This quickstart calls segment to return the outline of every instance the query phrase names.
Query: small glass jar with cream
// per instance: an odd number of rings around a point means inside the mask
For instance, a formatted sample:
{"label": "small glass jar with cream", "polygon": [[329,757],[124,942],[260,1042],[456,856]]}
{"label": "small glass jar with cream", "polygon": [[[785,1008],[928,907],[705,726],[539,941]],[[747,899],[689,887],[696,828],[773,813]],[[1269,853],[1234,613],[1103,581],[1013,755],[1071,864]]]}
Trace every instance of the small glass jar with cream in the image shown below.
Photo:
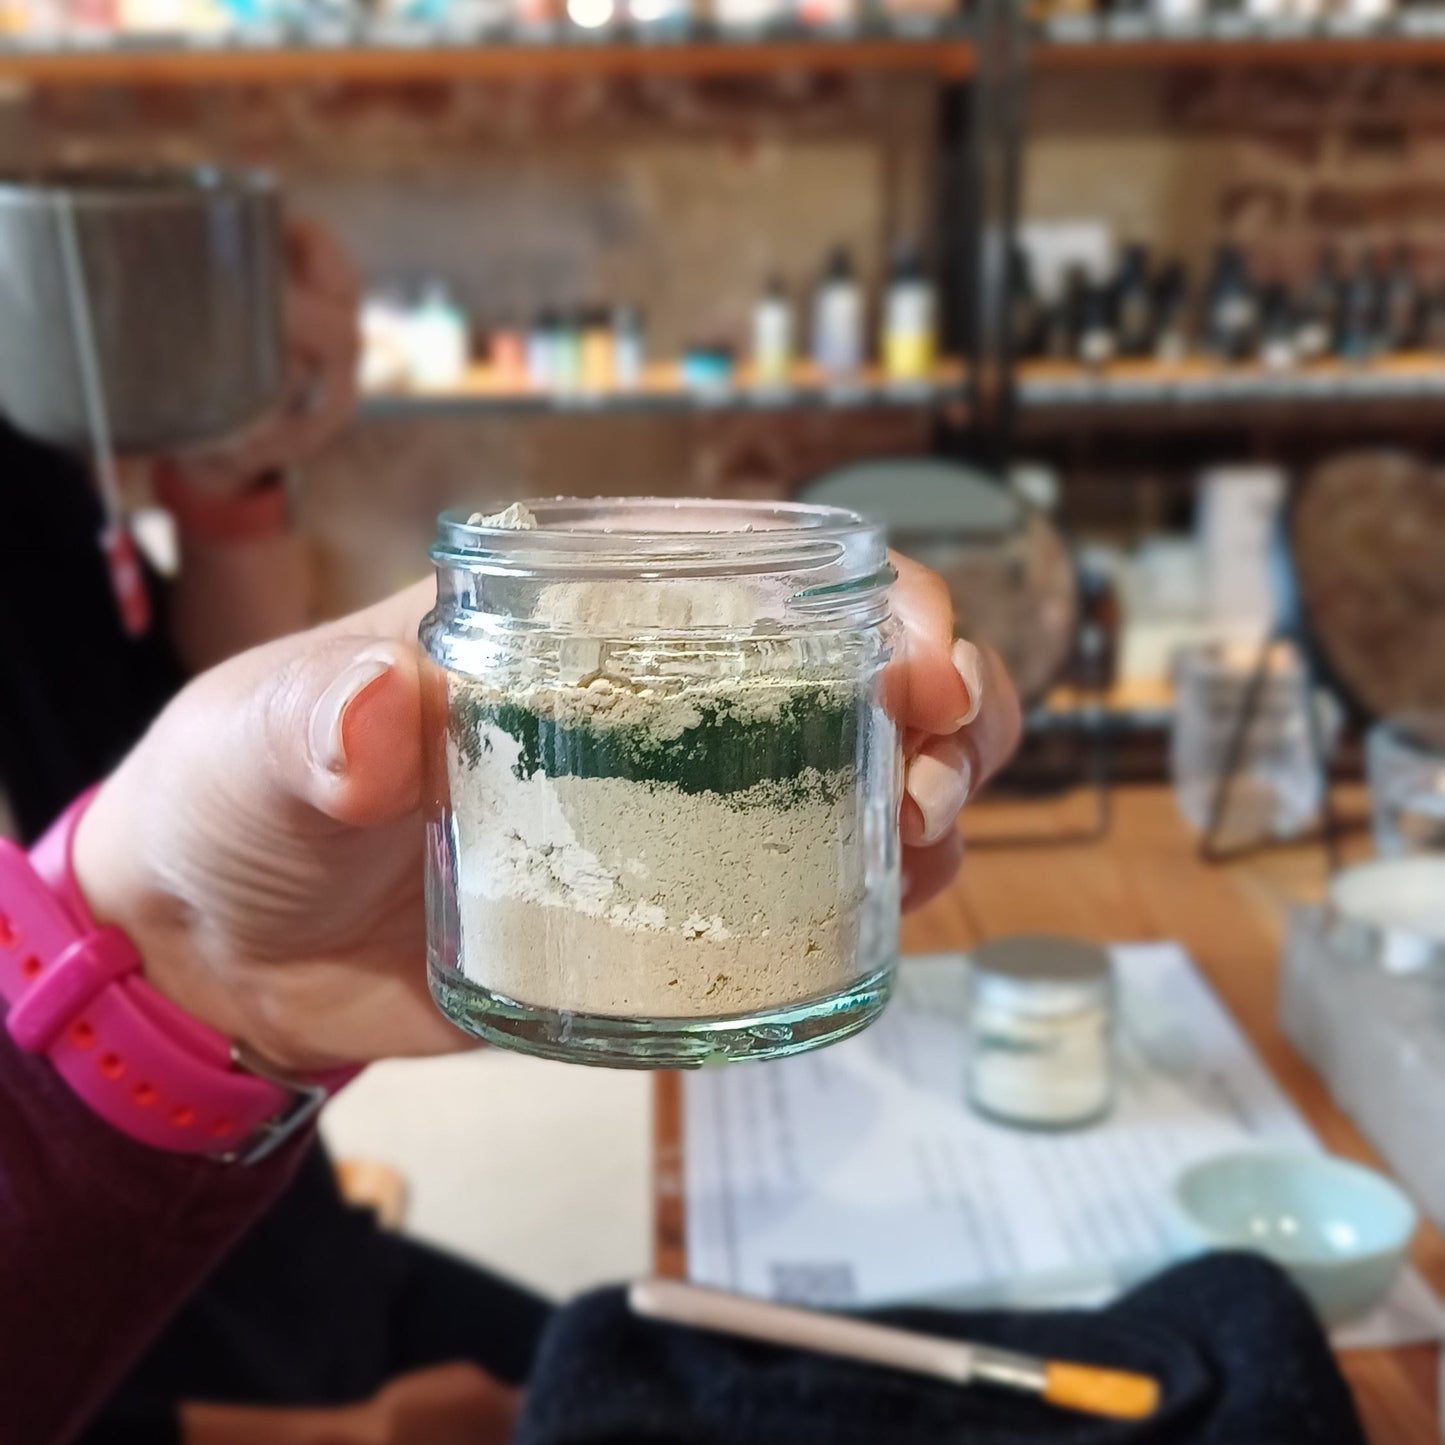
{"label": "small glass jar with cream", "polygon": [[1042,1129],[1074,1127],[1095,1121],[1108,1112],[1114,1096],[1115,981],[1110,956],[1103,948],[1070,939],[1040,936],[1019,936],[991,940],[970,954],[970,1036],[968,1089],[971,1105],[984,1116],[1008,1124]]}

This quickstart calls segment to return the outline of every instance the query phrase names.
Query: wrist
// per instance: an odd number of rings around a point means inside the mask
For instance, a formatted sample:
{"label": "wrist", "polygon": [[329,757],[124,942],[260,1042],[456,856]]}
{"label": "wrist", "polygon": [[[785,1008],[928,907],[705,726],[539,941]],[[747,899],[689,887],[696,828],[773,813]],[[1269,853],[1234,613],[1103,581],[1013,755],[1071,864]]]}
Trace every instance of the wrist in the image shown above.
{"label": "wrist", "polygon": [[[82,796],[28,856],[11,844],[0,842],[0,995],[9,1005],[3,1027],[21,1051],[47,1058],[71,1089],[96,1114],[133,1139],[160,1150],[236,1162],[255,1163],[311,1124],[326,1096],[352,1076],[348,1070],[308,1079],[279,1072],[153,986],[154,969],[143,976],[135,938],[93,917],[74,865],[76,834],[91,799]],[[95,863],[98,832],[93,828],[83,852]],[[120,910],[133,928],[144,911]],[[152,944],[160,933],[144,926],[137,931]]]}

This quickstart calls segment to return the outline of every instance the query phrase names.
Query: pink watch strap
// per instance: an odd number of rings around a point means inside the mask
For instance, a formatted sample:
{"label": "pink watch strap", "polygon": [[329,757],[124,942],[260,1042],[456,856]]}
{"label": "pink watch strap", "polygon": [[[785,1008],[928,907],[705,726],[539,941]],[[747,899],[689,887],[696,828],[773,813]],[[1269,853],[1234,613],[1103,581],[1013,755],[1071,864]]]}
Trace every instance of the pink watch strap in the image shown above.
{"label": "pink watch strap", "polygon": [[140,975],[141,961],[129,939],[117,929],[96,927],[73,875],[70,852],[75,828],[90,798],[88,793],[71,806],[28,856],[20,849],[0,839],[0,996],[10,1003],[6,1029],[21,1049],[47,1056],[78,1097],[115,1127],[152,1147],[249,1163],[258,1161],[313,1120],[326,1098],[356,1072],[346,1069],[304,1080],[280,1076],[154,991]]}

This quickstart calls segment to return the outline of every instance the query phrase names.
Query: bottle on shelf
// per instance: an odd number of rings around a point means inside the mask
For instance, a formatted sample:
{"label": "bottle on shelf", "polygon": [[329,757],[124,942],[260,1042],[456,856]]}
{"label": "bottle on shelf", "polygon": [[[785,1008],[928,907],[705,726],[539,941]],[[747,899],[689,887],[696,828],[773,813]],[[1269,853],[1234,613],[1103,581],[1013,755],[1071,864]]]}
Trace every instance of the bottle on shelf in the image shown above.
{"label": "bottle on shelf", "polygon": [[1189,296],[1187,274],[1181,261],[1169,261],[1159,272],[1153,285],[1152,308],[1154,327],[1153,354],[1155,360],[1163,364],[1176,364],[1184,359],[1190,347]]}
{"label": "bottle on shelf", "polygon": [[1338,0],[1338,14],[1341,20],[1349,24],[1360,27],[1372,27],[1385,23],[1393,17],[1396,7],[1395,0]]}
{"label": "bottle on shelf", "polygon": [[1135,28],[1142,28],[1149,20],[1152,8],[1152,0],[1108,0],[1106,11],[1109,20],[1116,32],[1123,32]]}
{"label": "bottle on shelf", "polygon": [[1038,357],[1044,349],[1046,320],[1040,298],[1035,287],[1032,266],[1027,250],[1016,243],[1011,249],[1009,261],[1009,302],[1007,322],[1011,352],[1015,361],[1026,361]]}
{"label": "bottle on shelf", "polygon": [[1294,8],[1292,0],[1244,0],[1244,13],[1250,21],[1257,25],[1267,27],[1292,17]]}
{"label": "bottle on shelf", "polygon": [[413,384],[424,389],[441,390],[457,386],[465,378],[470,352],[469,321],[464,311],[453,300],[443,283],[434,280],[425,287],[419,306],[410,315],[407,325],[408,370]]}
{"label": "bottle on shelf", "polygon": [[645,363],[645,346],[641,313],[636,307],[626,304],[614,306],[611,319],[614,381],[620,389],[634,389],[640,385],[643,379]]}
{"label": "bottle on shelf", "polygon": [[626,9],[627,19],[641,35],[649,37],[675,37],[686,33],[691,27],[694,18],[691,0],[629,0]]}
{"label": "bottle on shelf", "polygon": [[556,28],[560,19],[559,0],[511,0],[513,23],[519,31],[540,38],[550,35]]}
{"label": "bottle on shelf", "polygon": [[862,8],[860,0],[797,0],[796,11],[798,22],[807,27],[826,30],[848,30],[856,27],[860,21]]}
{"label": "bottle on shelf", "polygon": [[1205,338],[1207,349],[1216,359],[1230,363],[1243,361],[1256,353],[1259,316],[1258,300],[1241,251],[1234,245],[1220,245],[1216,250],[1205,302]]}
{"label": "bottle on shelf", "polygon": [[1091,368],[1104,367],[1118,355],[1118,339],[1116,315],[1112,288],[1103,283],[1087,285],[1082,295],[1077,338],[1076,359]]}
{"label": "bottle on shelf", "polygon": [[363,301],[359,318],[362,352],[358,370],[360,387],[371,392],[403,389],[409,381],[409,360],[407,330],[410,310],[405,297],[392,286],[367,293]]}
{"label": "bottle on shelf", "polygon": [[793,309],[781,277],[773,276],[768,282],[753,309],[752,322],[752,374],[757,385],[772,387],[786,386],[790,379],[795,359],[794,322]]}
{"label": "bottle on shelf", "polygon": [[956,14],[955,0],[882,0],[877,8],[893,28],[901,32],[913,32],[930,33],[935,32],[941,24]]}
{"label": "bottle on shelf", "polygon": [[1086,558],[1081,559],[1078,572],[1079,602],[1079,622],[1074,651],[1068,666],[1069,680],[1079,689],[1097,694],[1107,693],[1117,679],[1123,620],[1121,597],[1113,571]]}
{"label": "bottle on shelf", "polygon": [[580,315],[575,311],[566,311],[560,316],[554,342],[553,363],[553,388],[562,391],[574,391],[580,387],[582,380],[582,327]]}
{"label": "bottle on shelf", "polygon": [[536,390],[552,390],[558,383],[558,354],[561,325],[558,312],[544,308],[536,314],[526,338],[526,371],[529,384]]}
{"label": "bottle on shelf", "polygon": [[885,375],[892,383],[924,382],[931,376],[936,358],[936,299],[935,288],[916,249],[901,246],[896,250],[884,300],[883,331],[881,350]]}
{"label": "bottle on shelf", "polygon": [[1358,262],[1346,285],[1339,348],[1341,359],[1353,363],[1365,363],[1375,359],[1381,352],[1384,342],[1384,307],[1385,281],[1382,265],[1375,254],[1365,254]]}
{"label": "bottle on shelf", "polygon": [[1278,372],[1292,369],[1299,358],[1296,343],[1298,327],[1294,306],[1288,288],[1283,282],[1276,280],[1268,283],[1262,288],[1260,296],[1260,362],[1266,370]]}
{"label": "bottle on shelf", "polygon": [[1329,246],[1322,248],[1313,271],[1304,287],[1296,317],[1295,348],[1298,359],[1306,364],[1320,361],[1335,354],[1339,345],[1343,304],[1344,285],[1340,272],[1337,252]]}
{"label": "bottle on shelf", "polygon": [[1086,299],[1090,286],[1087,269],[1080,265],[1075,264],[1068,267],[1064,276],[1060,294],[1049,309],[1045,331],[1044,350],[1050,358],[1058,360],[1077,360],[1080,353],[1080,340],[1085,317]]}
{"label": "bottle on shelf", "polygon": [[787,17],[788,7],[785,0],[712,0],[711,16],[718,29],[727,33],[746,35],[763,31],[781,22]]}
{"label": "bottle on shelf", "polygon": [[1154,19],[1163,29],[1195,29],[1202,26],[1208,7],[1205,0],[1153,0],[1152,9]]}
{"label": "bottle on shelf", "polygon": [[596,307],[582,313],[578,373],[579,384],[587,390],[604,391],[615,385],[615,372],[613,334],[609,314],[605,308]]}
{"label": "bottle on shelf", "polygon": [[1383,314],[1384,346],[1390,354],[1401,354],[1416,351],[1420,345],[1422,303],[1418,284],[1408,247],[1402,244],[1394,249],[1384,281]]}
{"label": "bottle on shelf", "polygon": [[1419,343],[1422,349],[1435,354],[1445,354],[1445,280],[1437,275],[1424,287],[1419,326]]}
{"label": "bottle on shelf", "polygon": [[1150,356],[1154,349],[1155,330],[1154,297],[1150,284],[1148,251],[1143,245],[1131,244],[1124,249],[1113,283],[1113,304],[1117,333],[1117,353],[1121,358],[1139,359]]}
{"label": "bottle on shelf", "polygon": [[851,258],[846,248],[838,247],[833,254],[815,295],[813,325],[813,360],[827,376],[837,379],[856,375],[863,365],[863,299],[861,289],[854,274]]}
{"label": "bottle on shelf", "polygon": [[701,342],[686,347],[680,361],[680,375],[684,385],[697,391],[725,391],[733,382],[733,352],[727,344],[719,342]]}
{"label": "bottle on shelf", "polygon": [[526,336],[520,329],[504,320],[492,332],[489,339],[488,357],[491,369],[498,379],[510,385],[519,384],[527,379]]}
{"label": "bottle on shelf", "polygon": [[616,0],[566,0],[566,15],[571,24],[584,31],[601,32],[613,27],[620,19]]}

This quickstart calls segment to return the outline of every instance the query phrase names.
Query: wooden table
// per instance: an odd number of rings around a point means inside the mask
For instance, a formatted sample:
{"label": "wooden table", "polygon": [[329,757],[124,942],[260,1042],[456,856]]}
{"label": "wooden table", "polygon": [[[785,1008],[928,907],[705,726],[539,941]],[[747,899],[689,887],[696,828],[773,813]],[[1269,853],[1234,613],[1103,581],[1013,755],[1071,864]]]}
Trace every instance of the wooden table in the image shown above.
{"label": "wooden table", "polygon": [[[1326,878],[1320,849],[1303,845],[1212,868],[1197,861],[1193,838],[1179,819],[1167,789],[1148,786],[1119,792],[1112,832],[1101,842],[1041,847],[974,847],[954,888],[904,924],[904,951],[919,953],[963,947],[992,936],[1029,931],[1063,932],[1099,942],[1176,939],[1186,947],[1286,1090],[1331,1150],[1378,1166],[1379,1160],[1275,1026],[1275,987],[1284,916],[1289,903],[1319,896]],[[1441,1438],[1438,1349],[1431,1345],[1351,1353],[1341,1358],[1374,1445],[1437,1445]],[[684,1269],[680,1091],[676,1075],[659,1075],[656,1096],[656,1264],[660,1274],[681,1275]],[[970,840],[1068,831],[1089,815],[1083,798],[1044,803],[984,802],[971,808],[964,828]],[[1413,1260],[1436,1291],[1445,1291],[1445,1237],[1427,1226],[1416,1241]],[[1363,819],[1363,796],[1346,790],[1342,800],[1344,816]],[[1348,841],[1347,852],[1365,853],[1367,842],[1362,830]]]}

